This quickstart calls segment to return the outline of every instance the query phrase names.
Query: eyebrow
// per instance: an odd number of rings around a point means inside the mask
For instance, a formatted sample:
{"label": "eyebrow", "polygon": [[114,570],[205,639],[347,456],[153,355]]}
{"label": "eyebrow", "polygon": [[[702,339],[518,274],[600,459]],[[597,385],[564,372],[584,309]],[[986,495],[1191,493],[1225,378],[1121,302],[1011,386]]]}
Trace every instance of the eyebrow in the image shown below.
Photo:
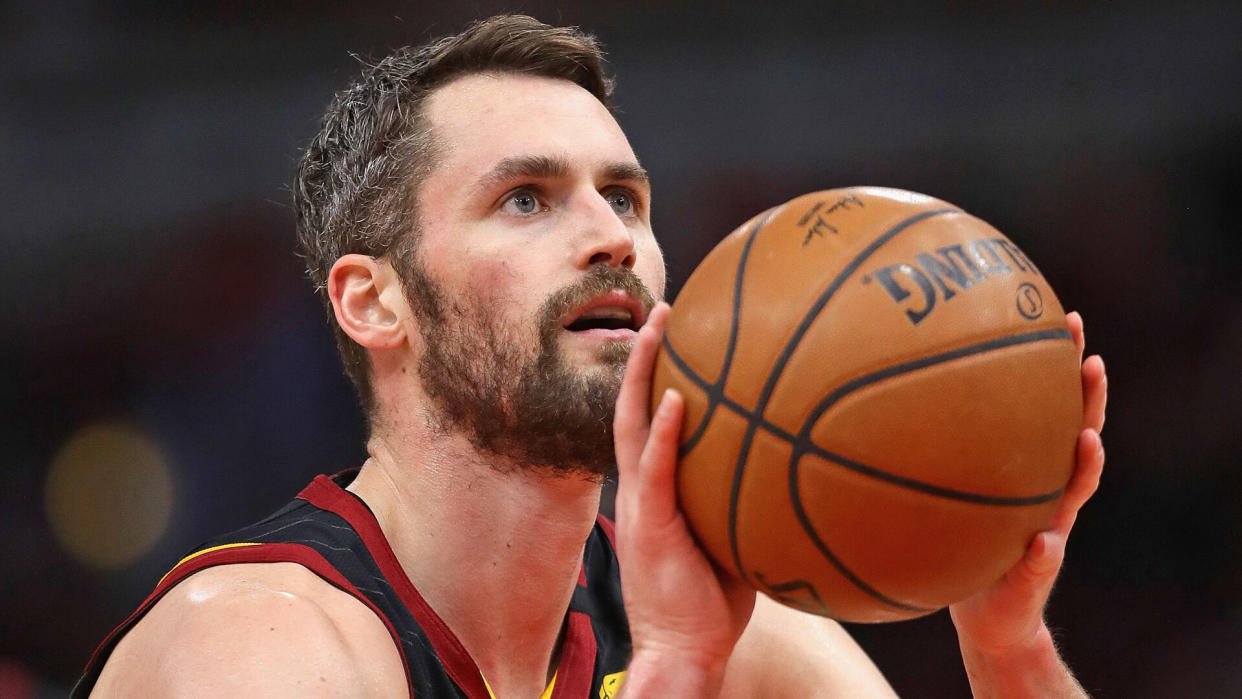
{"label": "eyebrow", "polygon": [[[570,173],[571,167],[568,159],[562,156],[526,155],[505,157],[478,180],[475,186],[476,191],[486,191],[498,185],[515,179],[526,178],[534,179],[564,177]],[[603,169],[603,173],[607,179],[632,181],[649,185],[649,174],[637,163],[614,161],[606,164]]]}
{"label": "eyebrow", "polygon": [[649,185],[650,179],[646,170],[639,163],[611,162],[605,168],[604,173],[608,179],[633,181],[645,185]]}

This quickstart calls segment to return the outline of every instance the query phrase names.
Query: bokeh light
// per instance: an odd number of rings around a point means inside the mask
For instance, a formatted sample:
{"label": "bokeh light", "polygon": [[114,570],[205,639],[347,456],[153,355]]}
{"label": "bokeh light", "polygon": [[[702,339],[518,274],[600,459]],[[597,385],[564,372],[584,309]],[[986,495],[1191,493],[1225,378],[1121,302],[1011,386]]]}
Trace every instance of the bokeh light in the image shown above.
{"label": "bokeh light", "polygon": [[120,422],[104,422],[88,425],[73,434],[54,457],[47,476],[45,502],[50,527],[61,546],[79,562],[97,569],[112,570],[125,567],[152,549],[167,527],[173,504],[173,483],[167,459],[155,441],[134,427]]}

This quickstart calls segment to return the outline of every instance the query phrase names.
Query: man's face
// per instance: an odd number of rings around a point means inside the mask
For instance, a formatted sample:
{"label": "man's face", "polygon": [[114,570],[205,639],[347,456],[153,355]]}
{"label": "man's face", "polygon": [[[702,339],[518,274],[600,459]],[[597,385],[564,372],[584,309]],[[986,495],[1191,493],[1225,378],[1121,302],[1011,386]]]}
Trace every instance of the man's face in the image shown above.
{"label": "man's face", "polygon": [[635,331],[665,287],[664,262],[649,225],[650,190],[644,174],[616,121],[589,92],[567,81],[527,76],[486,74],[463,77],[437,90],[425,105],[438,151],[435,168],[419,189],[420,238],[415,256],[401,271],[423,345],[418,374],[434,405],[433,424],[441,430],[460,430],[478,447],[529,465],[605,474],[613,464],[611,423],[613,407]]}

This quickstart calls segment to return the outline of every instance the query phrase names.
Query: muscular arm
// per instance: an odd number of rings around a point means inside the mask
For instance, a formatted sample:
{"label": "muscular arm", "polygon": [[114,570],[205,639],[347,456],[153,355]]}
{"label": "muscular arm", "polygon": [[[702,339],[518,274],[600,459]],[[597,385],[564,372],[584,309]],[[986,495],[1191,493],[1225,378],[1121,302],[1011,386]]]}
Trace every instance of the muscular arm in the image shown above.
{"label": "muscular arm", "polygon": [[837,622],[790,609],[759,594],[751,620],[738,642],[727,666],[721,697],[741,699],[799,697],[896,697],[894,691],[868,656]]}
{"label": "muscular arm", "polygon": [[172,589],[117,645],[103,671],[91,697],[170,696],[223,697],[249,696],[286,697],[406,696],[405,676],[397,652],[385,627],[365,606],[294,563],[223,565],[197,573]]}

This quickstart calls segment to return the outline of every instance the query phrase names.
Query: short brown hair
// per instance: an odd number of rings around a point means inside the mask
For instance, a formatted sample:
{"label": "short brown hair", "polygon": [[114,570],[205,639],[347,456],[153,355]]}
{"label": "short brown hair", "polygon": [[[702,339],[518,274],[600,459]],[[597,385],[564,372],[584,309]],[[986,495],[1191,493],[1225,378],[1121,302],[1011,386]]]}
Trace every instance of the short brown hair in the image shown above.
{"label": "short brown hair", "polygon": [[611,110],[612,80],[605,75],[603,53],[595,38],[574,28],[552,27],[527,16],[502,15],[473,23],[460,34],[439,39],[419,48],[404,47],[365,69],[358,80],[335,96],[321,123],[320,130],[302,156],[293,188],[299,246],[315,289],[324,302],[345,368],[369,421],[374,407],[370,362],[366,350],[347,336],[336,322],[327,292],[327,278],[335,261],[349,252],[401,259],[412,253],[417,240],[417,187],[433,168],[434,144],[423,111],[424,101],[435,89],[462,75],[487,72],[520,73],[568,80],[585,88]]}

